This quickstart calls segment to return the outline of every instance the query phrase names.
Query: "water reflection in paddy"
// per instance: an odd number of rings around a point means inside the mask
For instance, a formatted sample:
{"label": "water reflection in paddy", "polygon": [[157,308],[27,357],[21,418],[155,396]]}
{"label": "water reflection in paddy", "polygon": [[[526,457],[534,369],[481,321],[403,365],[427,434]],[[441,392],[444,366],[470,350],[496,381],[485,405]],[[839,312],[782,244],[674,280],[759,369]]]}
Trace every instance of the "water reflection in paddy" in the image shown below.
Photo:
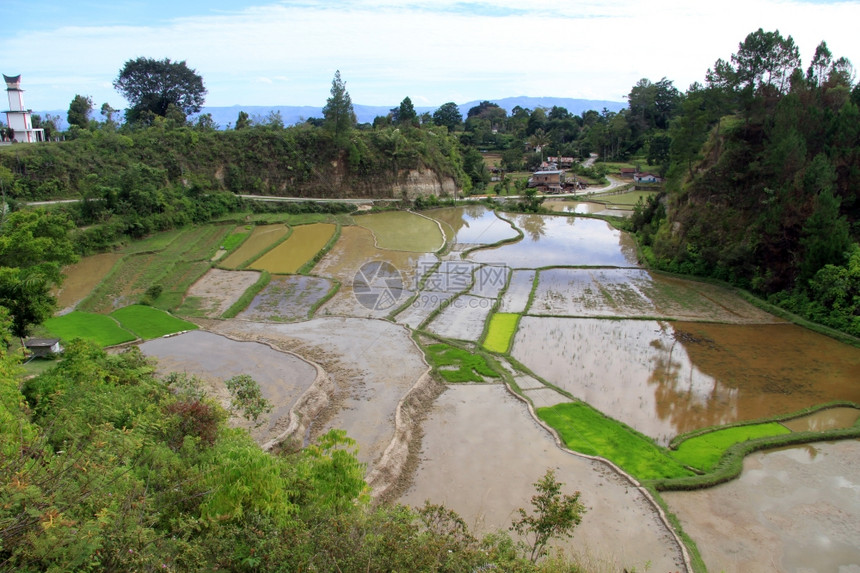
{"label": "water reflection in paddy", "polygon": [[860,401],[860,350],[793,325],[732,325],[696,323],[557,318],[522,317],[511,354],[545,379],[606,413],[664,444],[676,434],[698,428],[777,415],[834,400]]}
{"label": "water reflection in paddy", "polygon": [[637,266],[637,259],[633,242],[630,237],[601,220],[575,217],[527,214],[506,214],[525,235],[521,241],[493,248],[479,250],[471,253],[468,258],[475,261],[489,263],[503,263],[513,268],[535,268],[549,266],[571,265],[616,266],[620,267]]}
{"label": "water reflection in paddy", "polygon": [[517,237],[517,233],[508,222],[501,219],[491,210],[482,205],[477,204],[457,207],[437,209],[424,213],[441,223],[446,234],[446,238],[451,244],[451,250],[461,250],[466,247],[482,244],[492,244],[503,240]]}
{"label": "water reflection in paddy", "polygon": [[665,492],[661,494],[672,512],[681,519],[685,531],[694,539],[709,571],[741,571],[745,573],[800,572],[835,572],[846,573],[860,571],[860,511],[860,466],[856,461],[860,455],[860,439],[832,443],[816,443],[805,446],[755,453],[745,459],[743,472],[738,479],[714,488],[692,492]]}

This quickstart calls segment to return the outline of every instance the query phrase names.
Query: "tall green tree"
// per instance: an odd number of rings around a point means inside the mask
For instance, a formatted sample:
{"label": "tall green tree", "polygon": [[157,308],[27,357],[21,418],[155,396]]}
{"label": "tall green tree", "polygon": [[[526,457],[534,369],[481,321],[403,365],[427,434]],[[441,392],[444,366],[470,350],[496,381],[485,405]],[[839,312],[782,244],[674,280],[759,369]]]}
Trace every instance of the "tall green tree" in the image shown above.
{"label": "tall green tree", "polygon": [[399,107],[391,110],[393,124],[403,126],[418,126],[418,117],[411,99],[407,96],[402,101]]}
{"label": "tall green tree", "polygon": [[67,115],[67,120],[70,126],[76,126],[86,130],[88,126],[93,106],[92,98],[88,96],[76,95],[71,102],[69,108]]}
{"label": "tall green tree", "polygon": [[458,107],[454,102],[447,102],[434,111],[432,116],[434,124],[440,126],[446,126],[449,132],[453,132],[462,125],[463,119]]}
{"label": "tall green tree", "polygon": [[332,81],[330,95],[322,111],[324,118],[324,128],[331,134],[337,143],[341,144],[348,139],[349,133],[356,123],[356,119],[351,98],[346,89],[346,84],[341,78],[339,70],[337,70]]}
{"label": "tall green tree", "polygon": [[0,229],[0,305],[6,308],[12,316],[14,335],[21,337],[26,336],[31,326],[42,322],[51,315],[56,305],[56,300],[51,291],[53,286],[61,282],[60,267],[77,259],[68,234],[73,225],[66,217],[41,210],[13,212],[3,220]]}
{"label": "tall green tree", "polygon": [[156,116],[166,117],[171,105],[181,111],[184,116],[199,112],[203,105],[207,91],[202,78],[195,70],[188,67],[185,61],[173,62],[168,58],[162,60],[140,57],[126,62],[113,83],[114,87],[132,105],[126,112],[126,121],[135,122]]}

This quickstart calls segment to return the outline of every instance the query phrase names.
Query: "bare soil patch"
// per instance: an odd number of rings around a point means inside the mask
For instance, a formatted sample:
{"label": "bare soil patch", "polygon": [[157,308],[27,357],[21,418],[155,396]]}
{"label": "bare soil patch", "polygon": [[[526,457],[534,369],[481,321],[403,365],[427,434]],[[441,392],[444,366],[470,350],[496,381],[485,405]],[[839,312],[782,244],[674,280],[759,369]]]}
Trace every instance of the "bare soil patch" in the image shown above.
{"label": "bare soil patch", "polygon": [[193,302],[198,308],[201,315],[210,318],[218,318],[242,296],[244,292],[258,281],[261,273],[254,271],[231,271],[219,269],[210,269],[207,273],[191,286],[186,296],[197,300]]}

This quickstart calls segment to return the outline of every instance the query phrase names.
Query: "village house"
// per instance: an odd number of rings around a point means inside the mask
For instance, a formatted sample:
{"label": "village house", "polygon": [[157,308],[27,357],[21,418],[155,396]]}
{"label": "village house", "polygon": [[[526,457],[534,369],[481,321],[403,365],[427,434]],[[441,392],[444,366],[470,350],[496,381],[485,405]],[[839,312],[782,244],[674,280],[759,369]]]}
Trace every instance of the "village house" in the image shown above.
{"label": "village house", "polygon": [[638,172],[638,168],[620,168],[620,174],[622,178],[633,179],[637,172]]}
{"label": "village house", "polygon": [[646,172],[642,172],[634,175],[634,182],[639,183],[657,183],[662,182],[662,178],[654,174]]}
{"label": "village house", "polygon": [[45,357],[61,353],[63,350],[59,338],[51,338],[47,339],[43,338],[31,338],[24,342],[25,348],[30,352],[33,357]]}
{"label": "village house", "polygon": [[575,161],[574,157],[568,157],[562,156],[560,157],[547,157],[547,161],[551,163],[555,163],[559,168],[563,169],[572,167]]}
{"label": "village house", "polygon": [[564,175],[563,171],[555,169],[556,170],[542,170],[534,172],[532,176],[528,180],[528,187],[541,187],[545,192],[552,193],[558,193],[562,191],[564,184]]}

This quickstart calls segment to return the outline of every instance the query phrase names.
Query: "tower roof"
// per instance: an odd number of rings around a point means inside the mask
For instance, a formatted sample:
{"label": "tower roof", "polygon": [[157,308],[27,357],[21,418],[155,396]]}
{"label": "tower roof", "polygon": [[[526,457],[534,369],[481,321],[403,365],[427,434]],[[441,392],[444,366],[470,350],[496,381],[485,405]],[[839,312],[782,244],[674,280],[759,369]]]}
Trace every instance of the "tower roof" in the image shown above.
{"label": "tower roof", "polygon": [[20,85],[21,75],[13,76],[8,76],[3,73],[3,77],[7,85],[7,89],[20,89]]}

